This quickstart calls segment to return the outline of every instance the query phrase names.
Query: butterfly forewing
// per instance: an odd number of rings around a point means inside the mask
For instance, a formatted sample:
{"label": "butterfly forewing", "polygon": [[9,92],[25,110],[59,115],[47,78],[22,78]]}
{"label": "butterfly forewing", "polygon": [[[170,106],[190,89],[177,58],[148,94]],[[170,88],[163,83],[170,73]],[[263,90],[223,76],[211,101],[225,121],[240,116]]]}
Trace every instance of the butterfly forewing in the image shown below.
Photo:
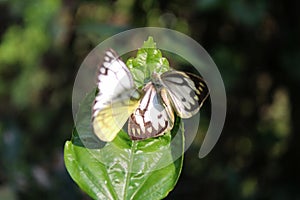
{"label": "butterfly forewing", "polygon": [[[144,88],[145,94],[140,102],[138,107],[129,118],[128,129],[128,133],[132,140],[136,140],[147,139],[145,138],[155,137],[159,136],[163,134],[167,131],[172,129],[174,122],[174,117],[173,112],[170,106],[165,104],[162,96],[158,94],[156,89],[150,81]],[[163,92],[162,95],[166,95]]]}
{"label": "butterfly forewing", "polygon": [[138,105],[139,99],[139,94],[135,88],[132,77],[129,71],[124,63],[119,59],[117,54],[112,50],[106,51],[103,63],[99,66],[98,77],[98,81],[97,85],[99,91],[95,99],[93,107],[93,117],[92,121],[94,132],[102,141],[112,141],[123,126],[126,122],[128,118]]}
{"label": "butterfly forewing", "polygon": [[202,105],[204,101],[207,97],[209,93],[206,85],[202,78],[193,74],[181,72],[173,70],[163,73],[160,78],[161,84],[165,87],[170,98],[173,106],[178,116],[182,118],[187,118],[191,117],[197,113]]}
{"label": "butterfly forewing", "polygon": [[98,71],[98,83],[99,94],[106,94],[100,97],[103,98],[109,98],[109,96],[112,96],[119,95],[115,93],[118,93],[119,91],[128,90],[134,88],[134,85],[132,76],[130,72],[123,61],[119,59],[117,54],[113,50],[109,49],[111,50],[106,51],[103,63],[99,66]]}

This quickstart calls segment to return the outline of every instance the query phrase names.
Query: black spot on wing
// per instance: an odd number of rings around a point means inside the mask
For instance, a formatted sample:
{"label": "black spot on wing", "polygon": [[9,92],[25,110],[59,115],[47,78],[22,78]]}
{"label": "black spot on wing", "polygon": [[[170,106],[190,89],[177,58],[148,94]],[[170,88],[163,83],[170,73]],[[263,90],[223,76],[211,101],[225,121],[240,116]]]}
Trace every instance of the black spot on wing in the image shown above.
{"label": "black spot on wing", "polygon": [[161,76],[161,81],[171,97],[172,102],[173,106],[177,111],[178,114],[182,113],[183,118],[185,115],[186,117],[190,116],[189,113],[192,115],[196,113],[200,108],[207,97],[209,93],[208,88],[206,84],[201,77],[190,73],[181,72],[179,71],[173,70],[163,73]]}
{"label": "black spot on wing", "polygon": [[204,80],[200,77],[196,75],[190,73],[186,73],[193,82],[195,85],[195,91],[191,91],[190,93],[190,97],[197,101],[199,106],[201,107],[204,101],[205,101],[209,94],[209,91],[207,86]]}

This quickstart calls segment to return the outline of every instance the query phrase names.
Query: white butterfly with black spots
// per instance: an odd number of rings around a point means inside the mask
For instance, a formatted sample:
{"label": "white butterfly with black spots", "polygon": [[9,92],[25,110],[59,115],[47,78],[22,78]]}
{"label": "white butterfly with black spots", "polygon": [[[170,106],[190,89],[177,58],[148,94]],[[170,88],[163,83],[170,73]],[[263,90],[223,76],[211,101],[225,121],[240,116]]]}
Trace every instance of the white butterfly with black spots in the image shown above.
{"label": "white butterfly with black spots", "polygon": [[119,59],[117,54],[112,50],[108,50],[105,54],[103,63],[99,66],[98,71],[98,93],[95,99],[94,104],[92,109],[93,113],[92,118],[92,123],[94,132],[99,139],[107,142],[111,141],[115,138],[117,134],[126,122],[128,118],[136,108],[138,104],[141,97],[139,92],[135,88],[132,76],[130,72],[124,63],[124,62]]}
{"label": "white butterfly with black spots", "polygon": [[208,88],[202,78],[193,74],[172,70],[159,74],[153,73],[150,82],[146,83],[142,90],[138,91],[135,87],[132,75],[124,63],[112,49],[106,52],[103,63],[99,67],[98,74],[98,93],[95,99],[93,110],[93,128],[96,135],[103,141],[109,142],[113,140],[129,118],[128,127],[128,134],[132,140],[140,140],[160,136],[173,128],[174,122],[174,111],[180,118],[189,118],[196,114],[209,94]]}

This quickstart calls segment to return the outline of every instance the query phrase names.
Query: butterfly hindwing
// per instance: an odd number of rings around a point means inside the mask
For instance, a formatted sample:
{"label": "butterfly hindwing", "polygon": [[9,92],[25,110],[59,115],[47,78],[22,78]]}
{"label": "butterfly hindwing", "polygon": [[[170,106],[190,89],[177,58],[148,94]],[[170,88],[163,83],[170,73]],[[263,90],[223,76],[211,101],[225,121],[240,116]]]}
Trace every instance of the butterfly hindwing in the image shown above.
{"label": "butterfly hindwing", "polygon": [[201,108],[204,102],[207,98],[209,95],[209,91],[205,81],[200,77],[196,75],[191,73],[185,72],[193,82],[195,86],[195,93],[198,97],[198,103],[199,107],[198,111]]}
{"label": "butterfly hindwing", "polygon": [[178,71],[173,70],[163,73],[160,77],[161,84],[165,87],[170,98],[172,103],[172,105],[176,112],[179,117],[184,118],[189,118],[198,112],[204,101],[207,97],[209,92],[207,87],[205,83],[202,78],[196,75],[190,73],[186,73]]}
{"label": "butterfly hindwing", "polygon": [[123,126],[126,122],[128,118],[137,106],[139,101],[140,95],[135,88],[132,77],[124,62],[119,59],[117,54],[112,50],[108,50],[105,54],[103,63],[99,66],[98,77],[98,81],[97,85],[99,91],[97,95],[92,109],[93,111],[92,123],[94,131],[98,138],[105,142],[112,141]]}
{"label": "butterfly hindwing", "polygon": [[174,122],[174,115],[169,103],[165,104],[164,99],[163,101],[162,95],[167,95],[163,91],[159,95],[156,89],[150,81],[144,88],[145,94],[140,102],[138,107],[129,118],[128,129],[128,133],[132,140],[140,140],[148,138],[155,137],[159,136],[163,134],[167,131],[172,129]]}

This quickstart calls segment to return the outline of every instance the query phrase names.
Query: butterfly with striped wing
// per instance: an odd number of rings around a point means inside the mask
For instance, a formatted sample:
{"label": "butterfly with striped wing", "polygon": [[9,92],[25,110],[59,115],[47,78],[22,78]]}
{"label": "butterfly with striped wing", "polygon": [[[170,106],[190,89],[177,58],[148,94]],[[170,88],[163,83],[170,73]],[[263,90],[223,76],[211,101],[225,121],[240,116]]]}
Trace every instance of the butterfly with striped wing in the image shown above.
{"label": "butterfly with striped wing", "polygon": [[98,91],[93,107],[93,113],[92,122],[94,131],[100,140],[108,142],[113,140],[129,118],[128,127],[128,134],[132,140],[140,140],[160,136],[173,128],[174,122],[174,111],[180,118],[189,118],[196,114],[209,94],[208,88],[202,78],[194,74],[171,70],[160,74],[152,73],[151,81],[145,84],[140,92],[135,87],[132,76],[125,64],[114,51],[111,49],[105,52],[104,62],[99,66],[98,73]]}

